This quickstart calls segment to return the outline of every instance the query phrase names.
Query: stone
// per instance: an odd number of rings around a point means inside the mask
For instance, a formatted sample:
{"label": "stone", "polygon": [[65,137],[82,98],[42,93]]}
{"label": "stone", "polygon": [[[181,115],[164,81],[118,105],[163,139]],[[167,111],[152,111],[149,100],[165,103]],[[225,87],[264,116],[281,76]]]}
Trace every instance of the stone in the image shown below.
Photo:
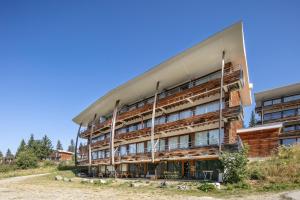
{"label": "stone", "polygon": [[177,185],[177,189],[182,190],[190,190],[190,187],[186,185]]}
{"label": "stone", "polygon": [[63,177],[59,175],[57,175],[56,177],[55,175],[55,180],[59,181],[63,180]]}
{"label": "stone", "polygon": [[63,179],[64,182],[70,182],[70,179],[65,177]]}
{"label": "stone", "polygon": [[106,180],[102,179],[100,179],[100,183],[102,184],[106,184],[108,182]]}
{"label": "stone", "polygon": [[221,184],[217,182],[215,183],[213,183],[216,189],[221,189]]}
{"label": "stone", "polygon": [[92,178],[89,182],[93,184],[94,182],[94,180]]}
{"label": "stone", "polygon": [[160,188],[164,188],[168,186],[168,185],[166,181],[162,181],[160,184]]}

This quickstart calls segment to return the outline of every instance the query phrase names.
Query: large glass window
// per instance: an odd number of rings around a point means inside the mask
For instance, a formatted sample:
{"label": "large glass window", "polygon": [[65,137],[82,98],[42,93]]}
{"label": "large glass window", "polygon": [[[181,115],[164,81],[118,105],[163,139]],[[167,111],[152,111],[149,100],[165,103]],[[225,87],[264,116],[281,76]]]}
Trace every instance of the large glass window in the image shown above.
{"label": "large glass window", "polygon": [[281,98],[277,99],[273,99],[272,102],[273,105],[278,104],[282,103],[281,102]]}
{"label": "large glass window", "polygon": [[126,145],[122,145],[124,146],[120,146],[120,155],[123,156],[127,155],[127,149]]}
{"label": "large glass window", "polygon": [[281,140],[281,144],[287,146],[293,145],[297,143],[297,139],[295,138],[290,138],[288,139],[283,139]]}
{"label": "large glass window", "polygon": [[179,116],[178,113],[172,113],[174,114],[170,114],[168,117],[168,122],[171,122],[179,120]]}
{"label": "large glass window", "polygon": [[160,139],[159,142],[159,151],[165,151],[165,143],[166,143],[165,139]]}
{"label": "large glass window", "polygon": [[134,143],[135,144],[130,144],[129,147],[129,154],[136,154],[136,144]]}
{"label": "large glass window", "polygon": [[157,125],[164,124],[166,119],[166,117],[164,116],[162,116],[155,119],[155,125]]}
{"label": "large glass window", "polygon": [[99,152],[95,151],[93,152],[92,153],[92,160],[94,160],[98,159],[98,153]]}
{"label": "large glass window", "polygon": [[195,135],[195,146],[204,146],[208,145],[208,133],[207,131],[203,131],[201,132],[197,132]]}
{"label": "large glass window", "polygon": [[197,106],[195,110],[195,115],[199,115],[204,114],[210,112],[214,112],[218,110],[219,110],[219,103],[220,102],[216,101],[214,102],[213,102]]}
{"label": "large glass window", "polygon": [[267,113],[266,115],[265,113],[263,118],[266,122],[267,121],[272,119],[272,114],[271,113]]}
{"label": "large glass window", "polygon": [[129,132],[136,131],[137,130],[137,126],[136,125],[132,125],[130,126],[129,127]]}
{"label": "large glass window", "polygon": [[179,148],[188,148],[189,146],[189,135],[183,135],[185,136],[181,136],[179,137],[180,143],[179,144]]}
{"label": "large glass window", "polygon": [[193,114],[192,110],[183,110],[185,111],[181,111],[179,115],[180,120],[181,119],[185,119],[193,116]]}
{"label": "large glass window", "polygon": [[272,105],[272,100],[267,100],[269,101],[264,101],[263,105],[265,106],[269,106]]}
{"label": "large glass window", "polygon": [[215,130],[210,130],[209,133],[209,144],[211,145],[215,144],[219,144],[219,130],[217,129],[213,129]]}
{"label": "large glass window", "polygon": [[179,148],[178,147],[178,137],[172,137],[168,139],[169,147],[170,150],[175,149]]}
{"label": "large glass window", "polygon": [[286,132],[290,131],[294,131],[296,127],[297,126],[291,125],[293,126],[287,126],[282,129]]}
{"label": "large glass window", "polygon": [[286,117],[295,116],[296,114],[296,110],[295,109],[291,109],[289,110],[285,110],[284,109],[283,114],[284,119]]}
{"label": "large glass window", "polygon": [[98,157],[101,159],[105,158],[105,151],[102,150],[98,152]]}
{"label": "large glass window", "polygon": [[137,143],[137,153],[144,153],[144,142],[140,142],[142,143]]}
{"label": "large glass window", "polygon": [[276,112],[272,113],[272,119],[280,119],[281,117],[281,112]]}
{"label": "large glass window", "polygon": [[298,100],[300,99],[300,93],[299,95],[295,95],[286,97],[284,97],[283,101],[286,102],[288,102]]}

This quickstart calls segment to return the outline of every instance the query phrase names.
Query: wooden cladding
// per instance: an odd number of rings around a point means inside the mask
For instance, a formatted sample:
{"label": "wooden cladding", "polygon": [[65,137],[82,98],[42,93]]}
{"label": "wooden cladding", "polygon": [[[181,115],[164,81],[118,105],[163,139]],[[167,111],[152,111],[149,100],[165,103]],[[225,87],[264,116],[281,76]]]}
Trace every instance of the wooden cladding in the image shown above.
{"label": "wooden cladding", "polygon": [[276,151],[279,145],[279,133],[280,129],[271,129],[269,130],[264,130],[245,132],[239,134],[239,135],[243,143],[243,144],[247,144],[249,147],[249,157],[265,157],[269,156],[275,151]]}

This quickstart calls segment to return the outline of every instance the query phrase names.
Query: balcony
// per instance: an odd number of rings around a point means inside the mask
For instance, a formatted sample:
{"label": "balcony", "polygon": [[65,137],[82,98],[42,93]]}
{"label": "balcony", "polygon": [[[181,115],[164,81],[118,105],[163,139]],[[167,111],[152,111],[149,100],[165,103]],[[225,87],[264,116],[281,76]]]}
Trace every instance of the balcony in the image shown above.
{"label": "balcony", "polygon": [[[207,82],[174,94],[158,100],[157,103],[157,109],[163,111],[180,104],[193,102],[199,99],[214,95],[219,93],[220,82],[220,78],[216,78],[218,79],[211,80]],[[242,72],[239,65],[235,67],[228,67],[225,69],[224,80],[224,85],[227,90],[232,88],[241,87],[242,83],[241,82]],[[120,124],[125,121],[134,119],[135,118],[139,118],[143,115],[151,114],[152,110],[153,104],[148,104],[136,109],[122,113],[117,116],[117,124]],[[90,124],[87,129],[81,132],[80,136],[83,138],[87,138],[92,132],[97,133],[105,131],[109,131],[111,123],[111,119],[101,123],[96,123],[93,128]]]}

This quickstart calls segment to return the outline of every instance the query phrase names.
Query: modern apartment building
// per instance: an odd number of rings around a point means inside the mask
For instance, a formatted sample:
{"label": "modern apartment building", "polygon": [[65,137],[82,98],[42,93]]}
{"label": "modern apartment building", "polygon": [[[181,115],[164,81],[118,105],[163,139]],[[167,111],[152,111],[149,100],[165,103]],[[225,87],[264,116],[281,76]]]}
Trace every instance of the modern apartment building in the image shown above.
{"label": "modern apartment building", "polygon": [[294,84],[261,92],[255,94],[256,107],[256,111],[260,118],[258,123],[263,125],[268,124],[278,123],[282,123],[282,128],[277,140],[280,145],[289,145],[293,144],[300,143],[300,83]]}
{"label": "modern apartment building", "polygon": [[237,130],[243,126],[243,107],[251,104],[251,88],[249,81],[242,24],[237,23],[162,63],[141,75],[112,90],[92,104],[72,120],[79,125],[78,137],[88,140],[85,153],[77,163],[82,166],[89,166],[92,171],[105,176],[115,175],[121,177],[154,177],[204,178],[208,174],[215,178],[220,167],[218,159],[220,154],[227,146],[238,144]]}

